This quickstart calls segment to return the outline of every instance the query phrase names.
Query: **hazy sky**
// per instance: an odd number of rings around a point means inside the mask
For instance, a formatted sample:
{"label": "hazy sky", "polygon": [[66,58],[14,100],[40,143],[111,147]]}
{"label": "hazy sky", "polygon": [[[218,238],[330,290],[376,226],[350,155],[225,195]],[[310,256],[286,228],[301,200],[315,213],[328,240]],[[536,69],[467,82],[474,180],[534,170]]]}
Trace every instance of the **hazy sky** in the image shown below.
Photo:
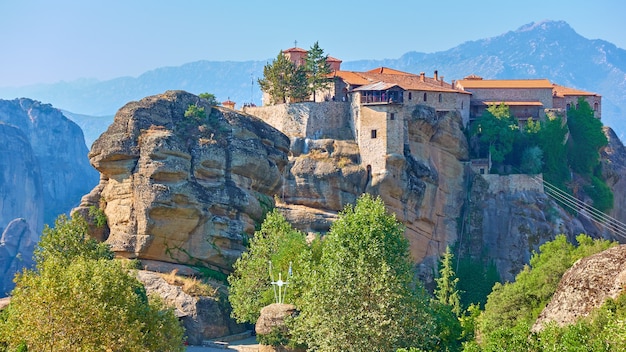
{"label": "hazy sky", "polygon": [[164,66],[175,66],[199,60],[238,61],[272,59],[282,49],[292,47],[296,39],[299,47],[308,48],[317,40],[327,54],[344,60],[396,58],[409,51],[434,52],[446,50],[467,41],[496,36],[529,23],[547,19],[566,21],[581,35],[590,39],[604,39],[626,49],[626,0],[567,1],[535,0],[449,0],[427,1],[416,0],[366,1],[339,0],[295,1],[182,0],[176,1],[144,0],[0,0],[0,86],[16,86],[82,78],[108,79],[121,76],[136,76],[148,70]]}

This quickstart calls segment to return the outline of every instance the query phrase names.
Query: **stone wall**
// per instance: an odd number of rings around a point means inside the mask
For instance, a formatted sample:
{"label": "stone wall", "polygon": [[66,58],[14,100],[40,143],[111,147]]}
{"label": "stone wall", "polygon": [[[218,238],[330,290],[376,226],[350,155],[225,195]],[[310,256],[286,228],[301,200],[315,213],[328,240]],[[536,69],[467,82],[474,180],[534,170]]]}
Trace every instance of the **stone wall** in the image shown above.
{"label": "stone wall", "polygon": [[487,174],[481,176],[489,183],[488,192],[492,194],[502,193],[500,192],[508,193],[512,193],[530,191],[535,191],[543,193],[543,178],[542,174],[535,175],[517,174],[507,175]]}
{"label": "stone wall", "polygon": [[552,88],[546,88],[540,89],[534,88],[530,89],[522,88],[496,89],[488,89],[472,88],[471,91],[472,95],[472,99],[476,100],[497,101],[539,101],[547,108],[552,107],[553,99]]}
{"label": "stone wall", "polygon": [[350,113],[350,106],[348,102],[331,102],[307,102],[288,104],[282,104],[259,107],[244,107],[243,112],[257,117],[284,133],[292,139],[297,137],[302,138],[318,139],[329,138],[341,140],[354,140],[353,131]]}

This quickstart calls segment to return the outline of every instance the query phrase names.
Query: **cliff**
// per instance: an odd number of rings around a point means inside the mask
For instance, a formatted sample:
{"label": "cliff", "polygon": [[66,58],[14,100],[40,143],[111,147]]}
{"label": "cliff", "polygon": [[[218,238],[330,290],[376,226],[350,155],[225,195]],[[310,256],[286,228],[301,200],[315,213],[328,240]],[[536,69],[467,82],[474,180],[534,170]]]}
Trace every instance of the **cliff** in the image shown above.
{"label": "cliff", "polygon": [[97,173],[88,165],[87,150],[80,128],[52,106],[28,99],[17,99],[10,101],[0,100],[0,138],[3,142],[0,146],[0,234],[0,297],[9,292],[13,286],[12,280],[15,272],[32,265],[32,253],[45,223],[51,224],[58,215],[68,211],[79,202],[80,196],[90,189],[97,181]]}
{"label": "cliff", "polygon": [[[169,91],[165,93],[126,104],[117,112],[113,124],[95,141],[89,154],[90,162],[101,174],[100,183],[84,197],[77,211],[87,215],[89,207],[96,206],[103,210],[108,219],[107,229],[96,236],[108,243],[118,256],[142,259],[148,268],[169,271],[176,263],[228,273],[232,265],[245,248],[244,243],[263,219],[265,212],[273,206],[273,196],[280,188],[289,145],[288,139],[278,131],[254,117],[223,108],[209,106],[195,95],[180,91]],[[205,118],[184,117],[189,105],[195,105],[206,112]]]}

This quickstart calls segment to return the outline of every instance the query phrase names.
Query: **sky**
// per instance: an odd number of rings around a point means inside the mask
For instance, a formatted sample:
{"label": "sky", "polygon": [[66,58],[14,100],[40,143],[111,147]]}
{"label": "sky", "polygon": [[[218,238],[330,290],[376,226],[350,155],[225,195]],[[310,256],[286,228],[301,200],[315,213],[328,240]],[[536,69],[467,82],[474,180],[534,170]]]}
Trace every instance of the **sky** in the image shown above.
{"label": "sky", "polygon": [[272,60],[283,49],[296,46],[309,49],[316,40],[328,55],[345,60],[397,58],[409,51],[429,53],[448,50],[464,42],[498,36],[532,22],[547,20],[564,20],[579,34],[590,39],[602,39],[626,49],[626,0],[583,1],[579,0],[442,0],[432,1],[410,0],[374,1],[335,0],[331,1],[191,0],[166,1],[154,0],[0,0],[0,87],[19,86],[90,78],[103,80],[124,76],[137,76],[149,70],[165,66],[177,66],[198,60],[227,61]]}

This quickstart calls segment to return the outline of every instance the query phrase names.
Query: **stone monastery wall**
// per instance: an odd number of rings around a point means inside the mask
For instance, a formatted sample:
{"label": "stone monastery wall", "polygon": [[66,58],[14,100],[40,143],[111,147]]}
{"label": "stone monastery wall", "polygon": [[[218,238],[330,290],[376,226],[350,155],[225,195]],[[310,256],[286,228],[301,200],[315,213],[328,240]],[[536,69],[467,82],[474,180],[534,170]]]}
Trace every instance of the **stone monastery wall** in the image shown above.
{"label": "stone monastery wall", "polygon": [[341,140],[354,140],[352,121],[350,113],[350,106],[348,102],[307,102],[288,104],[282,104],[258,107],[244,107],[243,112],[257,117],[284,133],[291,138],[298,137],[316,139],[329,138]]}
{"label": "stone monastery wall", "polygon": [[487,174],[481,175],[489,184],[488,193],[495,194],[502,192],[509,193],[528,191],[544,192],[543,187],[543,178],[542,174],[535,175],[517,174],[508,175]]}

